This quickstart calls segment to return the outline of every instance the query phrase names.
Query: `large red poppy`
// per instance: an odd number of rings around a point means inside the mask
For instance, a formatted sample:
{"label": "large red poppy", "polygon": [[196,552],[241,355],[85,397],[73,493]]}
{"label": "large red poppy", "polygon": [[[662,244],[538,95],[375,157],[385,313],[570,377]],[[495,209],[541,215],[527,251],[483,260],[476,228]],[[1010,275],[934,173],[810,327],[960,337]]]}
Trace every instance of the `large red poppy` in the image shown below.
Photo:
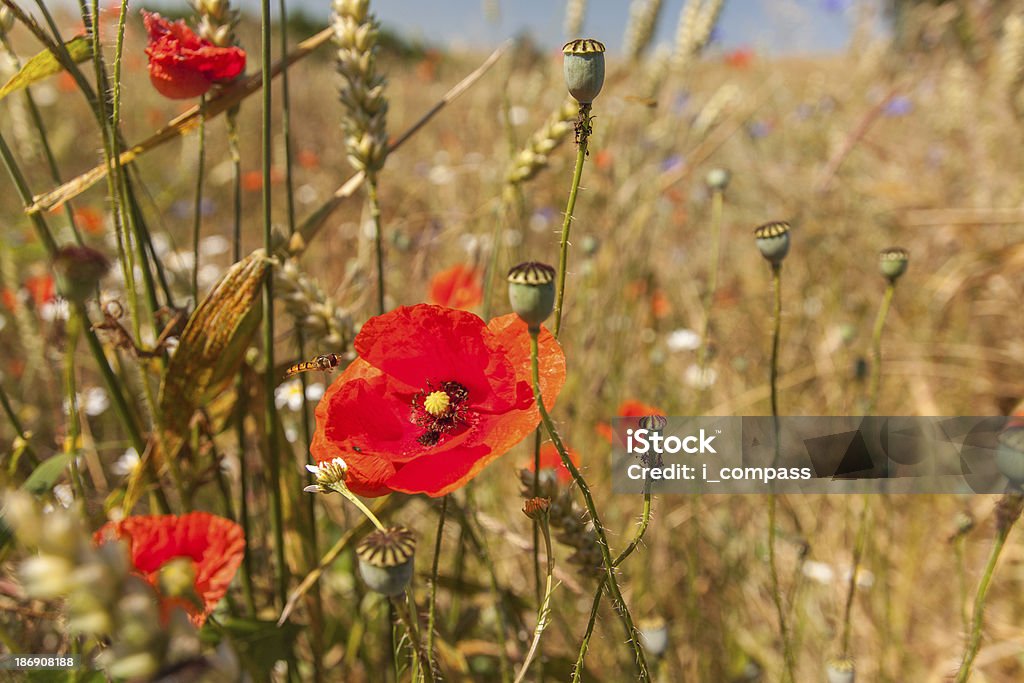
{"label": "large red poppy", "polygon": [[[394,491],[442,496],[464,485],[481,471],[484,466],[516,445],[536,427],[540,419],[531,390],[530,342],[526,325],[515,315],[502,316],[487,323],[472,313],[426,304],[400,308],[367,321],[353,343],[359,356],[328,388],[316,409],[317,429],[310,448],[317,463],[341,457],[348,466],[346,485],[356,494],[376,497]],[[545,406],[552,407],[565,379],[565,362],[560,346],[550,333],[543,329],[540,336],[540,380]]]}
{"label": "large red poppy", "polygon": [[481,278],[479,271],[469,266],[458,264],[436,274],[431,280],[429,288],[429,298],[430,302],[438,305],[467,310],[481,303],[483,296],[480,282]]}
{"label": "large red poppy", "polygon": [[162,601],[165,616],[171,607],[178,606],[186,610],[196,626],[202,625],[226,592],[243,558],[245,546],[244,532],[239,525],[227,519],[203,512],[193,512],[180,516],[170,515],[136,516],[105,524],[93,537],[97,544],[120,539],[128,543],[133,567],[148,581],[156,587],[159,569],[172,560],[181,557],[191,559],[195,576],[194,589],[203,602],[202,609],[187,600],[166,598]]}
{"label": "large red poppy", "polygon": [[207,92],[215,82],[231,81],[245,70],[246,53],[238,47],[219,47],[195,34],[183,21],[170,22],[156,13],[143,12],[144,23],[149,36],[149,44],[146,50],[149,60],[149,72],[151,81],[158,92],[171,99],[187,99],[197,97]]}

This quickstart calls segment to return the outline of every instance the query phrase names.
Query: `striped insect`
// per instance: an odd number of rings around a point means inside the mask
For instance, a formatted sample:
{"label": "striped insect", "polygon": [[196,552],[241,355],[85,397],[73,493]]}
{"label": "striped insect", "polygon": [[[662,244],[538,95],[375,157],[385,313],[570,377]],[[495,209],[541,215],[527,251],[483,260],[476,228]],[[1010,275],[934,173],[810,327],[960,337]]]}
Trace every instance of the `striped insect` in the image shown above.
{"label": "striped insect", "polygon": [[328,373],[338,366],[341,361],[341,357],[333,353],[320,355],[311,360],[299,362],[289,367],[285,373],[285,377],[290,377],[303,372],[319,370]]}

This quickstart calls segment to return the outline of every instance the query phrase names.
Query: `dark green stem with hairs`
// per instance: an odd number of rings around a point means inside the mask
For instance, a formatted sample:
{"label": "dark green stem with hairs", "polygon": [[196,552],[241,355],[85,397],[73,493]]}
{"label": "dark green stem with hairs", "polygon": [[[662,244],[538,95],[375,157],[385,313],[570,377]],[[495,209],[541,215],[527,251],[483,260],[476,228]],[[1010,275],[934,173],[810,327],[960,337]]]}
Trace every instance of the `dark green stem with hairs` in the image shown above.
{"label": "dark green stem with hairs", "polygon": [[584,499],[586,507],[597,535],[607,582],[614,606],[624,626],[628,640],[635,654],[640,680],[651,681],[648,664],[629,610],[623,598],[615,572],[615,565],[611,555],[605,532],[588,484],[570,458],[544,404],[539,380],[539,328],[530,328],[531,360],[534,396],[542,422],[565,466],[570,472]]}
{"label": "dark green stem with hairs", "polygon": [[568,253],[570,229],[585,161],[588,154],[588,143],[591,130],[591,104],[581,104],[577,124],[578,146],[573,177],[562,227],[558,276],[556,291],[556,299],[554,312],[555,320],[553,331],[556,338],[559,336],[562,318],[565,282],[568,262]]}

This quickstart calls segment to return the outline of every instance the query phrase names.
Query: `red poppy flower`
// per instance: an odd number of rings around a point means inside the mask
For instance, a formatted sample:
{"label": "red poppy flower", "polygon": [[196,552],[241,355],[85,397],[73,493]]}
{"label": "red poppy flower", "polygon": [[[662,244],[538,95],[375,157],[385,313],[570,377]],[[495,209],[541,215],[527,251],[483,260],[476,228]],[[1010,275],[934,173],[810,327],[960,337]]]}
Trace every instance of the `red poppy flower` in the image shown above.
{"label": "red poppy flower", "polygon": [[232,521],[203,512],[193,512],[180,516],[171,515],[137,516],[129,517],[119,522],[106,523],[94,536],[94,542],[98,545],[114,540],[125,540],[129,545],[131,561],[136,570],[156,587],[158,570],[171,560],[181,557],[192,559],[193,564],[195,593],[204,601],[202,609],[190,602],[179,598],[163,600],[162,607],[165,617],[171,607],[181,607],[188,612],[194,624],[201,626],[225,593],[243,558],[245,546],[243,529]]}
{"label": "red poppy flower", "polygon": [[149,36],[149,44],[146,50],[149,60],[150,79],[157,91],[170,99],[187,99],[197,97],[207,92],[214,83],[232,80],[244,71],[246,60],[245,52],[238,47],[219,47],[195,34],[183,21],[170,22],[158,14],[143,12],[144,23]]}
{"label": "red poppy flower", "polygon": [[[631,399],[621,403],[616,412],[616,417],[633,417],[638,418],[653,415],[665,415],[664,411],[653,406]],[[597,433],[607,442],[612,443],[614,434],[610,423],[599,423],[596,427]],[[636,428],[639,424],[639,420],[637,420],[637,424],[633,425]]]}
{"label": "red poppy flower", "polygon": [[29,293],[36,307],[40,307],[44,304],[54,300],[56,295],[54,278],[49,274],[37,275],[27,277],[24,284],[25,288]]}
{"label": "red poppy flower", "polygon": [[[568,469],[562,461],[561,457],[556,447],[550,443],[542,445],[539,455],[540,470],[550,469],[555,471],[558,481],[562,484],[567,484],[572,481],[572,476]],[[568,448],[568,454],[572,463],[578,467],[580,463],[580,457],[573,449]],[[531,471],[534,471],[534,462],[532,456],[525,467]]]}
{"label": "red poppy flower", "polygon": [[[346,484],[356,495],[377,496],[394,491],[442,496],[464,485],[491,461],[505,453],[534,430],[540,420],[531,391],[528,330],[516,315],[501,316],[487,323],[472,313],[426,304],[400,308],[365,322],[353,344],[359,356],[328,388],[315,410],[317,428],[310,449],[317,463],[341,457],[348,465]],[[540,336],[540,381],[545,404],[552,407],[565,379],[565,361],[560,347],[552,335],[543,329]]]}
{"label": "red poppy flower", "polygon": [[442,306],[467,310],[481,303],[483,297],[479,271],[469,266],[458,264],[435,275],[430,282],[429,291],[429,302]]}

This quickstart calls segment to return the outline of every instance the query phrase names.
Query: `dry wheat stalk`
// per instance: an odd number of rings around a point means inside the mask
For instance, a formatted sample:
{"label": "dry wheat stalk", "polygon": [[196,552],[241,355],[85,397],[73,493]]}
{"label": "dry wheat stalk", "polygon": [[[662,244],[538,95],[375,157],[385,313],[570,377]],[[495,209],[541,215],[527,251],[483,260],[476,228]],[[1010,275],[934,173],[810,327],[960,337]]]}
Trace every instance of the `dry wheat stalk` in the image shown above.
{"label": "dry wheat stalk", "polygon": [[627,57],[632,60],[637,60],[648,47],[652,39],[663,4],[662,0],[633,0],[630,7],[630,17],[625,36],[624,44]]}
{"label": "dry wheat stalk", "polygon": [[506,181],[510,184],[522,183],[532,178],[549,165],[548,155],[567,138],[573,130],[573,124],[578,115],[578,105],[567,99],[547,120],[543,126],[531,136],[525,148],[516,155],[506,176]]}
{"label": "dry wheat stalk", "polygon": [[388,105],[384,92],[386,81],[377,71],[376,59],[378,50],[379,24],[369,10],[369,0],[334,0],[332,27],[334,31],[334,41],[338,47],[337,56],[338,70],[344,80],[340,89],[340,98],[346,110],[346,116],[342,123],[349,160],[356,169],[372,174],[382,167],[388,150],[386,124]]}
{"label": "dry wheat stalk", "polygon": [[564,30],[567,37],[571,39],[579,37],[581,32],[586,9],[586,0],[568,0],[566,8]]}

